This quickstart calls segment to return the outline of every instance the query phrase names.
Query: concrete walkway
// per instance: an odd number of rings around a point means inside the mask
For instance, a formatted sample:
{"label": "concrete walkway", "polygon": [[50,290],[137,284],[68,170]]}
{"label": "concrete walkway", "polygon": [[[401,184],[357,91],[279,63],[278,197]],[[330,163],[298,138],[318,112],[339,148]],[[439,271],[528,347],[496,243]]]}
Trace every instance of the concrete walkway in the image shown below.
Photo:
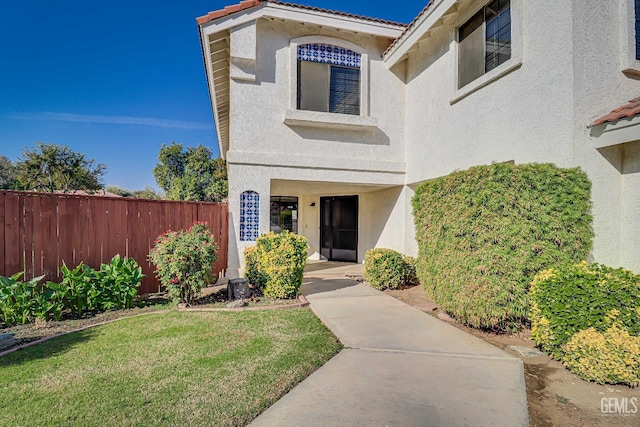
{"label": "concrete walkway", "polygon": [[257,426],[528,426],[528,416],[523,366],[520,360],[489,344],[370,287],[345,278],[345,274],[356,273],[361,266],[326,263],[325,267],[312,264],[307,270],[302,292],[308,299],[312,309],[340,340],[346,348],[261,415],[251,424]]}

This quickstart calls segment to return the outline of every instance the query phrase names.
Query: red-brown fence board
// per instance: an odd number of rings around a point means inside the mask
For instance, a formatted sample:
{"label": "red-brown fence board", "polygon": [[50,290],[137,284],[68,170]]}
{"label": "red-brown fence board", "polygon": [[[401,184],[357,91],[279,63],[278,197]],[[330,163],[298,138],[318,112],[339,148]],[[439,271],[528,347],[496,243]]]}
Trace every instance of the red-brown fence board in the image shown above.
{"label": "red-brown fence board", "polygon": [[5,200],[6,196],[4,193],[0,193],[0,260],[4,262],[5,258]]}
{"label": "red-brown fence board", "polygon": [[45,274],[45,280],[60,281],[60,267],[64,261],[70,269],[82,262],[97,269],[101,263],[107,263],[117,254],[135,259],[143,269],[145,275],[139,293],[148,293],[160,291],[160,285],[154,274],[154,267],[148,260],[148,254],[157,236],[170,229],[174,231],[191,227],[195,221],[207,222],[219,248],[214,270],[216,275],[223,273],[227,266],[228,206],[223,203],[162,201],[80,195],[18,192],[0,190],[0,275],[9,276],[19,271],[25,271],[26,280]]}

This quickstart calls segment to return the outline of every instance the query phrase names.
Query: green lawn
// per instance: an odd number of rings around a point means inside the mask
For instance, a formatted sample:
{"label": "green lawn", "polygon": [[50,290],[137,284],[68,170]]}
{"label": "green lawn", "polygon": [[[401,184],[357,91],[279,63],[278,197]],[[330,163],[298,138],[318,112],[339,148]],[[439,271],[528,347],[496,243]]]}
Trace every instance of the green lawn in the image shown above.
{"label": "green lawn", "polygon": [[0,426],[19,426],[71,425],[75,426],[182,425],[200,426],[245,425],[339,351],[340,345],[334,337],[309,310],[309,308],[255,312],[173,312],[127,319],[75,333],[0,358]]}

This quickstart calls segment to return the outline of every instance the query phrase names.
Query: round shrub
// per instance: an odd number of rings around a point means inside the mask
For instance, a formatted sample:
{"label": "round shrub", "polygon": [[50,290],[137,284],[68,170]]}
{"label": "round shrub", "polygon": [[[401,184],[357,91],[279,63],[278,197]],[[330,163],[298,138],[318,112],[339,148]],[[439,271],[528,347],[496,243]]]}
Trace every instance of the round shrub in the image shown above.
{"label": "round shrub", "polygon": [[379,290],[396,289],[404,285],[407,267],[403,258],[403,255],[393,250],[384,248],[376,248],[368,250],[365,255],[364,278],[371,286]]}
{"label": "round shrub", "polygon": [[172,298],[182,303],[191,304],[211,274],[213,262],[217,259],[217,247],[213,235],[204,222],[197,222],[187,230],[165,232],[156,239],[154,248],[150,251],[149,259],[156,267],[156,275],[167,290]]}
{"label": "round shrub", "polygon": [[562,361],[565,351],[563,347],[576,333],[592,328],[599,333],[604,333],[611,325],[610,316],[614,313],[620,326],[633,336],[640,335],[640,276],[620,268],[616,269],[595,263],[590,265],[584,262],[557,268],[551,268],[538,273],[531,284],[531,302],[532,340],[545,351]]}
{"label": "round shrub", "polygon": [[616,322],[602,333],[591,327],[577,333],[563,346],[564,356],[563,361],[570,370],[583,379],[601,384],[607,383],[612,384],[624,384],[635,387],[640,381],[640,337],[630,335],[628,331]]}
{"label": "round shrub", "polygon": [[417,261],[414,257],[408,256],[403,256],[404,266],[404,286],[413,286],[419,284],[419,280],[417,276],[416,265]]}
{"label": "round shrub", "polygon": [[258,283],[264,283],[264,295],[269,298],[276,299],[294,298],[298,296],[303,279],[304,270],[307,260],[307,238],[285,230],[280,233],[270,232],[259,237],[256,242],[257,272],[255,276]]}
{"label": "round shrub", "polygon": [[245,266],[244,275],[250,284],[254,286],[259,289],[263,289],[266,282],[266,278],[264,274],[260,274],[258,259],[257,248],[256,246],[246,247],[244,251]]}
{"label": "round shrub", "polygon": [[413,209],[419,253],[417,264],[418,277],[426,291],[442,309],[470,326],[501,331],[518,329],[528,325],[528,288],[535,273],[555,265],[578,262],[587,256],[591,248],[593,235],[590,211],[590,180],[580,169],[563,169],[550,164],[529,164],[521,165],[495,164],[488,166],[480,166],[425,182],[419,186],[413,199]]}

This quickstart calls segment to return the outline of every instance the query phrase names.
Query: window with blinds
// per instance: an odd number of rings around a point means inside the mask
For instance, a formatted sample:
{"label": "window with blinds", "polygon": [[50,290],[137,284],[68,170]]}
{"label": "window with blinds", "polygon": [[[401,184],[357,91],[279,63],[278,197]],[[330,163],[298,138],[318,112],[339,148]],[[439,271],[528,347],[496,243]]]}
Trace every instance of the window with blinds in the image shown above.
{"label": "window with blinds", "polygon": [[298,109],[314,111],[356,115],[360,115],[360,69],[361,61],[358,53],[340,47],[323,44],[308,44],[298,46],[298,82],[297,103]]}
{"label": "window with blinds", "polygon": [[511,23],[510,0],[494,0],[483,8],[464,24],[458,30],[459,56],[458,60],[459,64],[458,87],[464,86],[509,60],[511,56]]}
{"label": "window with blinds", "polygon": [[636,59],[640,61],[640,5],[640,0],[635,0],[635,6],[634,11],[635,17],[636,42]]}

